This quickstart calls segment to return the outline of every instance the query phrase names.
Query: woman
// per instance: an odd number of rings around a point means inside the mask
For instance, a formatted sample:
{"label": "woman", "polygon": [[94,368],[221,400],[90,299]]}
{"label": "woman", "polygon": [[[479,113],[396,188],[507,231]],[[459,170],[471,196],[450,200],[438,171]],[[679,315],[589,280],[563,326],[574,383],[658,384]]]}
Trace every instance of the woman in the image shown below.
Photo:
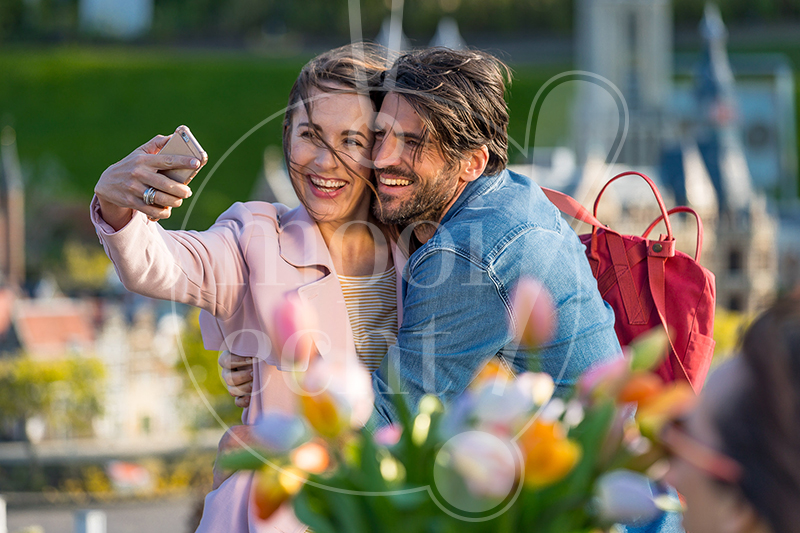
{"label": "woman", "polygon": [[697,407],[684,423],[669,426],[663,436],[673,455],[667,479],[685,497],[684,527],[692,533],[726,532],[731,533],[780,533],[800,530],[800,297],[796,296],[780,301],[755,321],[744,336],[740,355],[725,363],[711,376]]}
{"label": "woman", "polygon": [[[404,259],[371,214],[370,126],[376,107],[369,90],[381,69],[382,59],[373,51],[358,45],[344,47],[319,56],[304,67],[290,93],[283,134],[286,164],[302,206],[294,210],[262,202],[235,203],[208,231],[166,231],[150,219],[166,218],[192,191],[156,172],[168,168],[197,168],[200,164],[187,158],[156,155],[168,138],[158,136],[103,173],[95,189],[91,215],[100,239],[127,289],[156,298],[169,299],[202,307],[201,324],[205,348],[253,359],[254,397],[243,415],[243,423],[252,424],[264,409],[293,411],[294,397],[275,365],[280,365],[280,347],[272,348],[274,311],[286,294],[295,292],[303,302],[317,310],[319,335],[314,338],[320,352],[349,365],[357,358],[374,370],[397,329],[397,281]],[[249,504],[251,473],[238,473],[208,495],[199,531],[247,531],[251,528]],[[286,508],[269,522],[276,531],[304,530]],[[358,297],[366,285],[379,297],[367,306],[359,305]],[[150,186],[156,189],[154,205],[147,205],[143,196]]]}

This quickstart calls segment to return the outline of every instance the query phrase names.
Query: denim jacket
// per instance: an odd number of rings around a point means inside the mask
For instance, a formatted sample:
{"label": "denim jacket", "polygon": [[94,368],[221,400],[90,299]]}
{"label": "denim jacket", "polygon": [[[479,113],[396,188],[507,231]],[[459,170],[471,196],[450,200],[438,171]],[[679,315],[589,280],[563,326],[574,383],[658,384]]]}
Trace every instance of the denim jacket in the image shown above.
{"label": "denim jacket", "polygon": [[[424,393],[434,394],[447,403],[466,389],[475,375],[489,359],[496,356],[516,372],[538,368],[552,375],[562,394],[588,366],[620,356],[620,347],[614,331],[614,313],[600,296],[581,242],[540,188],[529,178],[506,170],[495,175],[482,177],[468,185],[443,218],[434,236],[412,254],[404,269],[402,286],[403,316],[396,344],[390,348],[381,367],[372,375],[376,399],[371,426],[380,426],[395,420],[390,384],[398,383],[412,412]],[[511,325],[516,319],[511,308],[511,292],[522,276],[536,277],[549,290],[557,309],[555,335],[540,350],[538,357],[517,349]]]}

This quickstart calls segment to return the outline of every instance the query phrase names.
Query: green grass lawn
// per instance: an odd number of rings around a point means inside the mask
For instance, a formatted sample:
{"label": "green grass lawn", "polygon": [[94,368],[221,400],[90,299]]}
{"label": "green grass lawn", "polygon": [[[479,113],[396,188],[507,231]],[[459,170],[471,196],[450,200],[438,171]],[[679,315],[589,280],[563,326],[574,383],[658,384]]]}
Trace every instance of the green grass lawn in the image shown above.
{"label": "green grass lawn", "polygon": [[[282,59],[266,58],[242,52],[217,53],[146,49],[98,48],[49,48],[0,50],[0,127],[10,123],[16,131],[18,147],[27,178],[29,196],[42,187],[56,189],[61,198],[88,202],[101,171],[158,133],[170,134],[178,124],[188,124],[210,156],[209,166],[197,177],[200,181],[240,137],[270,116],[281,113],[295,76],[308,58]],[[195,204],[187,227],[204,229],[233,201],[248,199],[261,165],[264,146],[281,144],[281,117],[276,117],[243,141],[217,169]],[[539,86],[563,68],[517,68],[510,94],[511,137],[523,141],[529,107]],[[546,145],[566,138],[569,117],[562,110],[547,114],[551,122],[539,130],[537,144]],[[174,228],[185,221],[178,211],[168,225]],[[562,108],[567,100],[553,96],[556,105]]]}
{"label": "green grass lawn", "polygon": [[[170,134],[178,124],[188,124],[207,151],[213,164],[242,135],[267,117],[281,110],[303,59],[291,61],[267,60],[252,56],[186,53],[139,50],[46,49],[3,52],[0,57],[0,121],[12,124],[16,131],[20,155],[30,180],[29,195],[39,186],[57,186],[68,197],[89,199],[95,182],[105,168],[157,134]],[[263,145],[280,143],[280,118],[259,130],[243,142],[219,170],[219,175],[209,187],[214,192],[196,206],[197,221],[206,224],[235,199],[247,199],[260,166]],[[60,173],[61,183],[53,184],[52,172]]]}

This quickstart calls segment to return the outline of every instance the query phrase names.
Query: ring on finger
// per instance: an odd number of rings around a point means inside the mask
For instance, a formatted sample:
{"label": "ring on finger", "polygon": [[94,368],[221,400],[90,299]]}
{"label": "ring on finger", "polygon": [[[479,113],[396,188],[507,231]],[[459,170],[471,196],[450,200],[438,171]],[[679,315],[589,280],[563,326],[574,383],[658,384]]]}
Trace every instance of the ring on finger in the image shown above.
{"label": "ring on finger", "polygon": [[156,191],[155,187],[148,187],[144,192],[142,196],[144,203],[149,206],[154,205],[154,202]]}

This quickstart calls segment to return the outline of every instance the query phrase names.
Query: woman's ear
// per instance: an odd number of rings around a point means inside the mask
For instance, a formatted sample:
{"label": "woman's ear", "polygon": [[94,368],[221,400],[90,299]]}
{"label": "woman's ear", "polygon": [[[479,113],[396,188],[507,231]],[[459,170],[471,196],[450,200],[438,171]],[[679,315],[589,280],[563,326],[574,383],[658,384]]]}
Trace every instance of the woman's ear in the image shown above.
{"label": "woman's ear", "polygon": [[466,182],[470,182],[474,181],[482,175],[488,162],[489,156],[488,146],[484,145],[472,152],[468,158],[461,164],[464,166],[460,176],[462,181]]}

